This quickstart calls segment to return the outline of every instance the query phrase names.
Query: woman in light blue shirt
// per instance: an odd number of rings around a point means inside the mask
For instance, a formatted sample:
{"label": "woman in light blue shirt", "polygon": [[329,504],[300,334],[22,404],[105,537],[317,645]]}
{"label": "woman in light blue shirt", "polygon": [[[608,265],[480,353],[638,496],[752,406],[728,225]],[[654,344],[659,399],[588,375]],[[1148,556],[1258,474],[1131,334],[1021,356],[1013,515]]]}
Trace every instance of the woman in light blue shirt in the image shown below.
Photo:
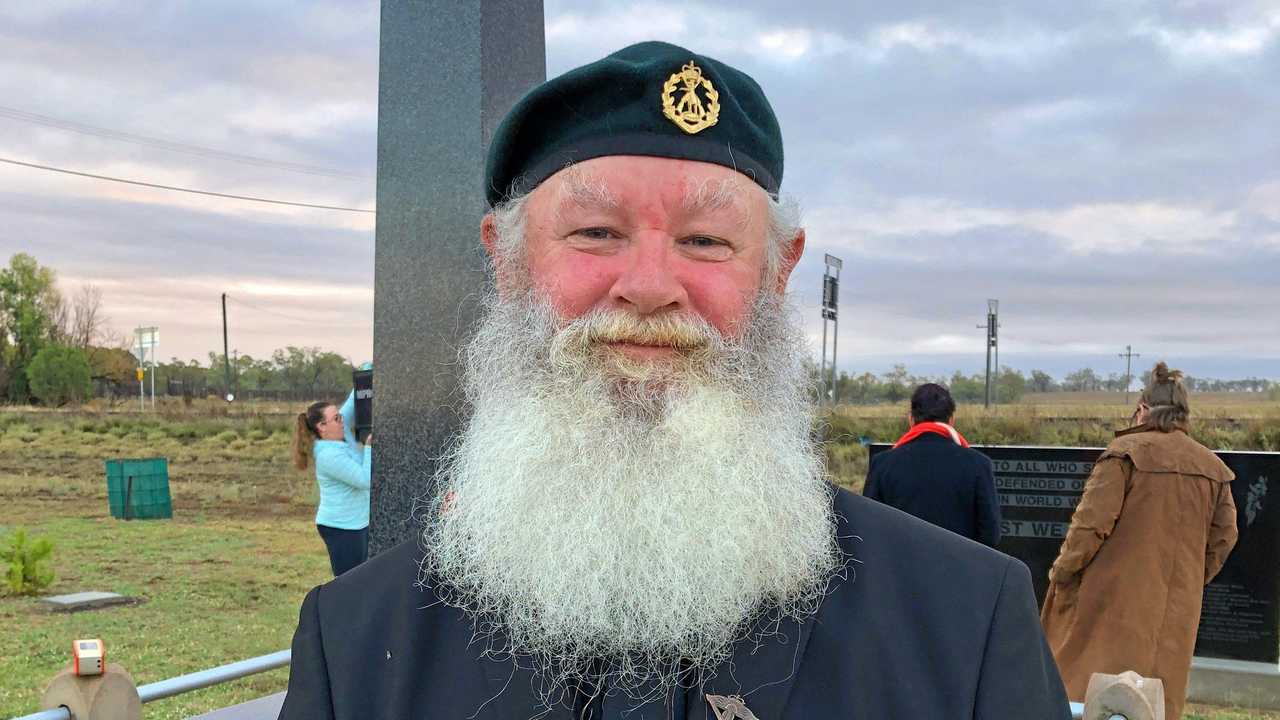
{"label": "woman in light blue shirt", "polygon": [[306,470],[310,461],[314,461],[320,496],[315,522],[329,554],[332,571],[337,576],[363,562],[367,557],[372,434],[361,447],[347,428],[354,420],[354,406],[350,399],[341,410],[333,403],[315,402],[297,416],[293,446],[293,463],[299,470]]}

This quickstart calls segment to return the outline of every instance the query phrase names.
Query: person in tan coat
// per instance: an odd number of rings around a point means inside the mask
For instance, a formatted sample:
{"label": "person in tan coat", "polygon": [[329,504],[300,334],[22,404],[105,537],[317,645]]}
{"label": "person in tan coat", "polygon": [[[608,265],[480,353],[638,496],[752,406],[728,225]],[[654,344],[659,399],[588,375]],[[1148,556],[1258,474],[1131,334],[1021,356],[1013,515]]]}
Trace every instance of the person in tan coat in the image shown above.
{"label": "person in tan coat", "polygon": [[1096,462],[1050,575],[1050,584],[1040,618],[1070,698],[1081,702],[1093,672],[1116,673],[1129,670],[1164,681],[1166,719],[1180,719],[1201,610],[1203,587],[1218,573],[1237,539],[1236,512],[1229,485],[1234,475],[1213,453],[1188,436],[1189,402],[1181,374],[1160,363],[1154,368],[1135,412],[1136,426],[1121,431]]}

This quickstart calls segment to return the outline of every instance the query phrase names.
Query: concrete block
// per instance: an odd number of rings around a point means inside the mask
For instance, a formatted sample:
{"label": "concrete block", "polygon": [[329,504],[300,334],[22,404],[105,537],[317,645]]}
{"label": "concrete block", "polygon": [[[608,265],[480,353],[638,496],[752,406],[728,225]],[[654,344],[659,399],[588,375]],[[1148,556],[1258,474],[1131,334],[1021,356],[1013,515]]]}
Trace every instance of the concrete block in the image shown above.
{"label": "concrete block", "polygon": [[1192,702],[1234,706],[1257,709],[1280,710],[1280,668],[1277,664],[1197,657],[1193,661],[1188,686],[1188,700]]}
{"label": "concrete block", "polygon": [[135,602],[133,598],[110,592],[90,591],[61,595],[44,597],[40,600],[48,610],[60,612],[74,612],[95,609],[115,605],[129,604]]}

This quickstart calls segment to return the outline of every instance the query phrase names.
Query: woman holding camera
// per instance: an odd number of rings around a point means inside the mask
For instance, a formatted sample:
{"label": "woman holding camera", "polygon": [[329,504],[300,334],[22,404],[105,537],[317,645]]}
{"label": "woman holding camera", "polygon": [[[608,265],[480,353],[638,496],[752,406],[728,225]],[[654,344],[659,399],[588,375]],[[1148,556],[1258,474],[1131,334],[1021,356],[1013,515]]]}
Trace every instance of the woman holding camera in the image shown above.
{"label": "woman holding camera", "polygon": [[333,573],[338,576],[367,559],[372,434],[360,445],[346,428],[354,421],[353,411],[344,412],[352,403],[345,403],[341,411],[335,404],[321,401],[314,403],[297,415],[292,449],[293,463],[300,470],[306,470],[310,461],[314,463],[320,498],[315,521],[319,533],[327,548]]}

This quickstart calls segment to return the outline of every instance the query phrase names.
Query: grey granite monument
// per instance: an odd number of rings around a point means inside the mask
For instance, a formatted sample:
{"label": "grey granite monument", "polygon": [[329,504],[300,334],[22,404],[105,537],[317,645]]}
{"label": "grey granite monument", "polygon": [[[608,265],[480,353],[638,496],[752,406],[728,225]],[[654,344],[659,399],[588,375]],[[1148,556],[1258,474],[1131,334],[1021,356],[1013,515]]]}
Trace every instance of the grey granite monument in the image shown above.
{"label": "grey granite monument", "polygon": [[479,223],[485,211],[483,187],[484,158],[492,133],[510,107],[530,88],[546,78],[544,18],[542,0],[383,0],[381,10],[374,333],[374,468],[370,530],[370,554],[380,552],[415,534],[410,514],[414,499],[427,491],[437,458],[465,415],[458,392],[457,350],[477,315],[478,301],[487,281],[479,238]]}

